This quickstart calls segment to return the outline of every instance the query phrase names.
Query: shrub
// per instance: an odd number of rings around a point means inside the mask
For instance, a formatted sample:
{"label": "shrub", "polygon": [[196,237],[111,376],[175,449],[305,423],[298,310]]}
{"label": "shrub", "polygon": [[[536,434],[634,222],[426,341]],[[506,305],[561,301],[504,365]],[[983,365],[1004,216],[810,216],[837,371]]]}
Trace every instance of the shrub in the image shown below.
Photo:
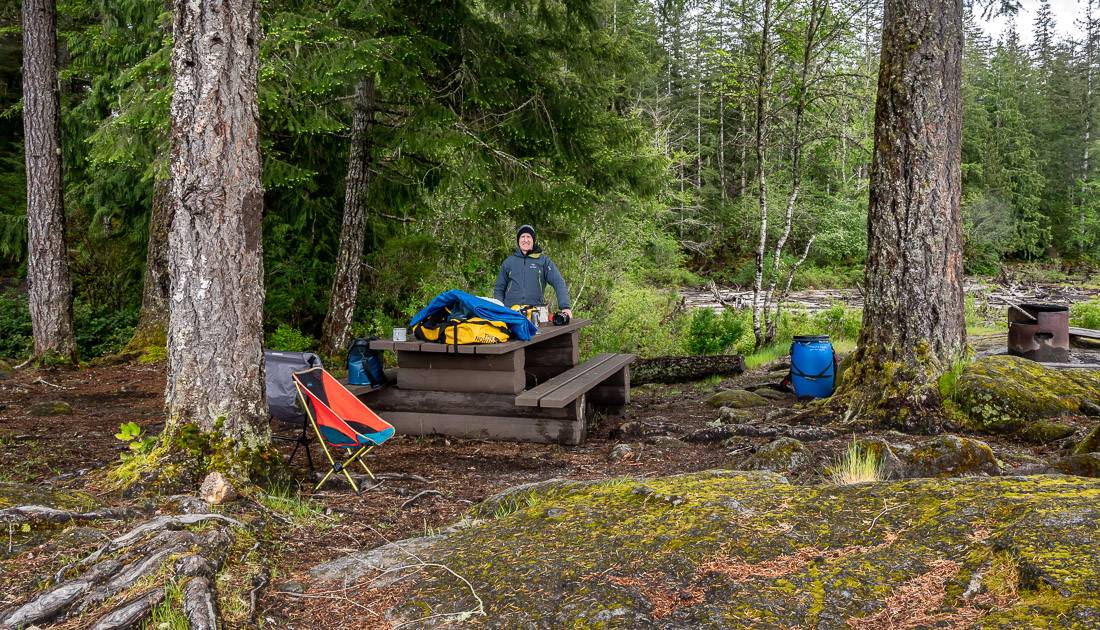
{"label": "shrub", "polygon": [[735,312],[726,309],[718,316],[712,309],[697,309],[690,317],[684,335],[684,348],[691,355],[718,354],[734,349],[747,332],[751,334],[751,316],[746,318],[747,311]]}
{"label": "shrub", "polygon": [[32,351],[32,332],[30,316],[27,301],[25,296],[15,291],[7,291],[0,294],[0,357],[9,358],[25,358]]}
{"label": "shrub", "polygon": [[138,319],[138,310],[134,308],[119,309],[107,306],[94,306],[89,302],[78,300],[74,305],[74,318],[75,338],[80,357],[86,359],[118,353],[125,346],[132,336]]}
{"label": "shrub", "polygon": [[304,334],[296,328],[284,323],[279,325],[274,332],[269,335],[267,344],[268,348],[279,351],[298,352],[306,351],[311,349],[315,342],[314,338]]}
{"label": "shrub", "polygon": [[[119,352],[132,336],[137,317],[137,310],[101,306],[97,307],[86,301],[78,300],[73,307],[73,323],[75,330],[75,339],[80,357],[86,359]],[[0,295],[0,357],[12,358],[29,356],[33,348],[32,326],[26,296],[15,291],[8,291]]]}
{"label": "shrub", "polygon": [[[676,293],[627,283],[613,290],[605,306],[604,316],[596,318],[593,326],[584,329],[582,336],[586,355],[602,352],[628,352],[647,357],[675,354],[680,347],[679,330],[682,318],[674,316]],[[581,311],[576,313],[577,317],[586,317],[587,313]]]}
{"label": "shrub", "polygon": [[1070,307],[1070,322],[1072,326],[1094,329],[1100,329],[1100,300],[1095,300],[1091,301],[1074,304]]}

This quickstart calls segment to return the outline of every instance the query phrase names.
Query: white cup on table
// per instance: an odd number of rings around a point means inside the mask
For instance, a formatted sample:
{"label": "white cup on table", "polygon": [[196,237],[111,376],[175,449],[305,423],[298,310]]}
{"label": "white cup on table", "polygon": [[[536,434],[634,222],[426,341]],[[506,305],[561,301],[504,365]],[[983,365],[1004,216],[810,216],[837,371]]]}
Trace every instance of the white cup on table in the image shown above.
{"label": "white cup on table", "polygon": [[407,340],[405,327],[394,327],[392,333],[392,340],[396,342],[403,342]]}

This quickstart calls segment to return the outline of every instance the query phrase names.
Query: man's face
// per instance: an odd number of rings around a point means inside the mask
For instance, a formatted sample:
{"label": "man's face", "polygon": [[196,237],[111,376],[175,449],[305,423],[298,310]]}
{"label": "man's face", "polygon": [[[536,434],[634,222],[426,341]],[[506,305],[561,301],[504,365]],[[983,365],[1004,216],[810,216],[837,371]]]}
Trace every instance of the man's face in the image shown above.
{"label": "man's face", "polygon": [[519,236],[518,242],[521,252],[525,253],[529,252],[533,248],[534,240],[531,234],[525,232]]}

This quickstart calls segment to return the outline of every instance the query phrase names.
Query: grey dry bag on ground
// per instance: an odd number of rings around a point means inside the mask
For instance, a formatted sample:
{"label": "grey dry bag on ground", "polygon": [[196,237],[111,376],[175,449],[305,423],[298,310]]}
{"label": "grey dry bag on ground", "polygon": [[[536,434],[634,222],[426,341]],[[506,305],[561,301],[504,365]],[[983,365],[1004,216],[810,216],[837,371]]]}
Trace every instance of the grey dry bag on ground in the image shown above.
{"label": "grey dry bag on ground", "polygon": [[264,350],[266,380],[265,385],[267,402],[271,416],[287,424],[302,425],[305,420],[305,415],[299,404],[297,391],[291,374],[317,367],[323,367],[320,358],[315,354],[307,352],[289,352]]}

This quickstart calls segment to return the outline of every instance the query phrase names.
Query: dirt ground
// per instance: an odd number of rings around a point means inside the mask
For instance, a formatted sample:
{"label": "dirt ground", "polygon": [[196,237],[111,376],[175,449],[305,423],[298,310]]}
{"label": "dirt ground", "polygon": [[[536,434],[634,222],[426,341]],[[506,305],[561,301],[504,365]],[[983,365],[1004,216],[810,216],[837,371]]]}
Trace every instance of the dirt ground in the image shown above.
{"label": "dirt ground", "polygon": [[[765,383],[776,379],[764,369],[732,379],[668,386],[643,386],[632,389],[632,401],[622,418],[600,418],[584,445],[575,447],[432,437],[398,436],[370,458],[371,469],[381,473],[401,473],[426,480],[385,479],[356,496],[344,482],[329,483],[321,492],[312,492],[302,453],[294,459],[303,499],[320,510],[312,521],[290,520],[266,530],[271,539],[263,541],[272,560],[270,586],[260,590],[254,616],[258,624],[270,628],[386,627],[372,607],[354,599],[378,599],[380,592],[314,589],[304,573],[317,563],[394,540],[424,535],[454,523],[471,507],[496,492],[520,484],[558,477],[585,479],[625,476],[645,477],[696,471],[735,465],[768,438],[744,438],[732,445],[636,445],[635,455],[617,462],[610,459],[620,424],[630,419],[669,422],[684,432],[704,427],[719,415],[702,401],[719,388]],[[164,376],[164,365],[103,365],[79,370],[20,371],[0,381],[0,486],[5,482],[89,491],[105,504],[114,505],[133,501],[90,485],[100,471],[118,462],[127,445],[114,437],[121,423],[133,421],[154,434],[161,428]],[[45,546],[12,553],[10,531],[8,550],[0,558],[0,610],[21,599],[65,560]],[[1023,447],[986,438],[1008,466],[1052,456],[1055,447]],[[851,437],[811,443],[818,463],[795,481],[813,483],[820,481],[823,469]],[[71,405],[71,413],[54,416],[31,416],[33,404],[56,400]],[[895,434],[888,437],[892,442],[916,442],[924,438]],[[303,593],[286,593],[279,585],[301,582]],[[324,460],[319,447],[313,447],[314,463]]]}

